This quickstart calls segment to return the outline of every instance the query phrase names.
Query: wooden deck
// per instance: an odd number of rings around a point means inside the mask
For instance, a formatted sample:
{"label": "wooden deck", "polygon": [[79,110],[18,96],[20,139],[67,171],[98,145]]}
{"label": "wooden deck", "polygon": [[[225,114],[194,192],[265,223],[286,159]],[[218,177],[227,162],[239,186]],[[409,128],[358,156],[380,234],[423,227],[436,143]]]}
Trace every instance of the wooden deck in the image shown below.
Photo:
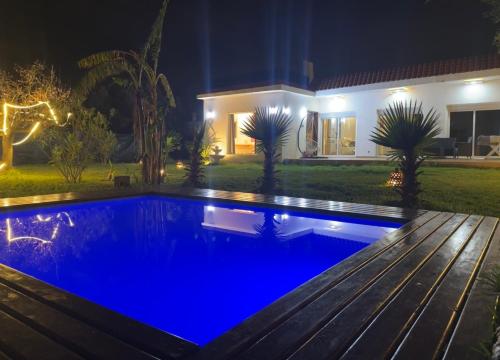
{"label": "wooden deck", "polygon": [[500,263],[500,229],[497,218],[427,211],[412,212],[396,208],[293,198],[207,190],[183,190],[172,194],[168,189],[141,189],[116,193],[92,195],[66,194],[3,200],[3,211],[10,211],[18,207],[155,193],[227,201],[374,218],[410,220],[407,224],[296,289],[201,349],[195,345],[144,325],[36,280],[0,264],[0,358],[55,359],[91,358],[148,359],[158,358],[173,359],[185,358],[194,359],[380,359],[384,358],[407,359],[480,359],[479,353],[473,349],[489,336],[493,295],[487,293],[477,277]]}

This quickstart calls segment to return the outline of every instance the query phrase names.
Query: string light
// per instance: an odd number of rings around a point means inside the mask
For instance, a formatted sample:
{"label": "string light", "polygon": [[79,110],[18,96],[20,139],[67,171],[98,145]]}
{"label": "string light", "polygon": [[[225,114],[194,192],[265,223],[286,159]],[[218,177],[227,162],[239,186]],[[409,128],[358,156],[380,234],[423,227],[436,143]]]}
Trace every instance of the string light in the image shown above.
{"label": "string light", "polygon": [[[32,109],[43,106],[47,107],[50,115],[50,120],[54,121],[58,126],[65,126],[73,114],[68,112],[66,121],[62,124],[59,123],[58,119],[54,110],[50,105],[48,101],[40,101],[33,105],[18,105],[6,103],[3,104],[3,122],[2,127],[0,131],[4,136],[8,134],[9,130],[8,115],[9,117],[9,109],[20,110],[27,110]],[[36,132],[39,128],[42,122],[38,121],[31,127],[28,133],[23,139],[12,144],[12,146],[17,146],[22,144],[28,141]],[[0,163],[0,170],[6,167],[6,163]],[[41,113],[40,116],[44,116]]]}

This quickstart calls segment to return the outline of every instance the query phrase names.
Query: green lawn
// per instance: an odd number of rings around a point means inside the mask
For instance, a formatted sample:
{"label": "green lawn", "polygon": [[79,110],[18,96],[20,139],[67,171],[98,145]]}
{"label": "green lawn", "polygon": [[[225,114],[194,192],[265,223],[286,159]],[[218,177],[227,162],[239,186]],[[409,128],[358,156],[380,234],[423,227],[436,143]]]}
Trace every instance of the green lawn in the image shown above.
{"label": "green lawn", "polygon": [[[327,165],[315,166],[283,165],[279,166],[282,190],[278,193],[294,196],[373,204],[386,204],[393,205],[398,199],[398,195],[383,185],[393,167],[384,165],[332,166]],[[476,169],[437,167],[425,167],[421,180],[424,189],[423,198],[423,208],[429,209],[500,216],[500,169]],[[89,191],[112,189],[112,183],[106,180],[108,169],[104,166],[93,166],[86,171],[81,184],[67,184],[54,168],[44,165],[18,166],[13,170],[0,174],[0,197],[11,197],[72,191]],[[241,191],[255,191],[256,181],[261,172],[261,165],[254,163],[242,163],[208,167],[206,171],[207,188]],[[182,183],[183,172],[172,165],[168,167],[168,183],[177,186]],[[133,164],[117,164],[115,170],[117,175],[132,175],[137,167]]]}

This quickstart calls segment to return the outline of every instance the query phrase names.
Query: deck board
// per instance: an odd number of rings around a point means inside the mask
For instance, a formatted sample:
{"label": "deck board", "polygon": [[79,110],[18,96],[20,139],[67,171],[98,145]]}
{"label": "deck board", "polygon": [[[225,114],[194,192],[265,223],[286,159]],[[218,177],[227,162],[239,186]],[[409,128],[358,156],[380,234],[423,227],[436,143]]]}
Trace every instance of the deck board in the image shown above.
{"label": "deck board", "polygon": [[[442,280],[447,271],[456,259],[458,255],[470,239],[473,233],[483,218],[479,216],[470,216],[451,236],[405,286],[397,295],[366,328],[363,333],[343,355],[341,359],[386,358],[394,351],[401,337],[419,314],[419,310],[424,306]],[[386,334],[382,338],[378,334]],[[378,341],[372,341],[375,337]]]}
{"label": "deck board", "polygon": [[[476,281],[472,289],[447,350],[445,355],[445,359],[456,359],[462,357],[471,360],[477,360],[485,358],[478,350],[481,344],[491,338],[491,327],[485,326],[478,326],[478,324],[487,324],[492,322],[493,305],[496,297],[484,282]],[[480,271],[479,277],[494,269],[494,267],[500,265],[500,227],[498,224],[491,243],[489,252]]]}
{"label": "deck board", "polygon": [[465,299],[466,294],[474,279],[475,274],[487,249],[492,236],[492,231],[495,227],[498,219],[492,218],[486,218],[479,227],[471,240],[446,275],[442,283],[412,327],[395,353],[395,359],[423,359],[439,357],[444,349],[446,339],[452,330],[453,323]]}
{"label": "deck board", "polygon": [[32,278],[0,264],[0,358],[47,358],[194,359],[332,359],[385,358],[389,357],[415,359],[439,358],[454,359],[466,354],[490,329],[475,330],[480,323],[488,327],[488,306],[491,296],[484,296],[484,287],[476,278],[500,262],[500,231],[497,218],[369,205],[203,189],[188,189],[174,190],[163,187],[145,187],[116,192],[93,194],[70,193],[0,200],[0,211],[10,211],[24,207],[154,194],[202,200],[321,213],[337,216],[388,220],[407,224],[302,285],[202,348],[140,323]]}
{"label": "deck board", "polygon": [[49,359],[66,359],[70,360],[83,359],[70,350],[36,331],[20,321],[3,312],[0,307],[0,360],[3,356],[7,358],[22,359],[38,359],[42,360]]}

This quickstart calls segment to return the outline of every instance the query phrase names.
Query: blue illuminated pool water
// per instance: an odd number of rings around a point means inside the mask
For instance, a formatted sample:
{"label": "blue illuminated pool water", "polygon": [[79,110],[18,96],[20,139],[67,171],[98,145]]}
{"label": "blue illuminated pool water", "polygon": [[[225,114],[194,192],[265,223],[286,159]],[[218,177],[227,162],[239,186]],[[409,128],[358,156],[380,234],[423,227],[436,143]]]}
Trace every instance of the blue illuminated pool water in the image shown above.
{"label": "blue illuminated pool water", "polygon": [[0,262],[39,279],[147,324],[202,345],[212,340],[298,286],[400,226],[396,223],[339,218],[307,213],[249,207],[156,196],[140,197],[37,208],[0,214]]}

